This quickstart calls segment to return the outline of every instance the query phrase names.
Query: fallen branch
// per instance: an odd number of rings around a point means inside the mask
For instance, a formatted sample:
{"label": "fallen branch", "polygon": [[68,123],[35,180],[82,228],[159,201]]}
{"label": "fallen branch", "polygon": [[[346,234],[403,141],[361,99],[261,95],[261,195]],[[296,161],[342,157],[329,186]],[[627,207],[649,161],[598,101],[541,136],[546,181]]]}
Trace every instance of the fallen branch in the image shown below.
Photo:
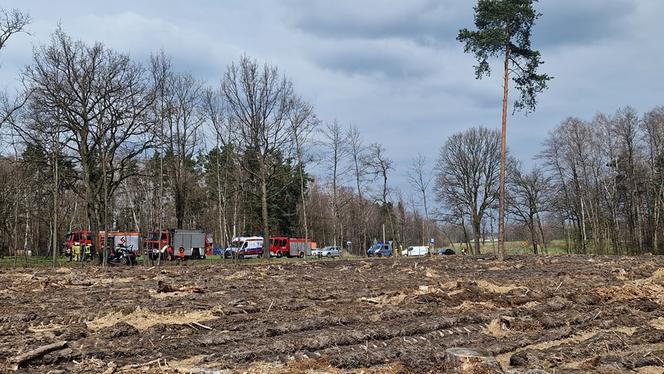
{"label": "fallen branch", "polygon": [[561,286],[563,283],[563,281],[561,281],[554,291],[554,292],[557,291],[558,291],[558,290]]}
{"label": "fallen branch", "polygon": [[60,341],[54,343],[42,346],[22,354],[11,359],[10,362],[14,364],[13,370],[18,370],[21,366],[30,361],[37,358],[41,357],[50,352],[61,349],[67,346],[68,342],[66,341]]}
{"label": "fallen branch", "polygon": [[200,327],[207,330],[212,330],[214,329],[210,327],[197,322],[192,322],[193,325]]}
{"label": "fallen branch", "polygon": [[367,302],[374,304],[380,304],[380,301],[375,298],[371,298],[363,297],[359,300]]}

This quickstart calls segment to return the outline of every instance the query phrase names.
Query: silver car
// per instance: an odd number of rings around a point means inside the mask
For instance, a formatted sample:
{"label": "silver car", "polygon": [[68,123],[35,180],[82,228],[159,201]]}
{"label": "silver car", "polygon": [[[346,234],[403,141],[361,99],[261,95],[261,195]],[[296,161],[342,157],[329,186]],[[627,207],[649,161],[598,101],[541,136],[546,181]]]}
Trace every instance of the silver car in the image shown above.
{"label": "silver car", "polygon": [[317,255],[323,257],[340,257],[341,255],[341,251],[339,247],[333,246],[327,246],[317,251]]}

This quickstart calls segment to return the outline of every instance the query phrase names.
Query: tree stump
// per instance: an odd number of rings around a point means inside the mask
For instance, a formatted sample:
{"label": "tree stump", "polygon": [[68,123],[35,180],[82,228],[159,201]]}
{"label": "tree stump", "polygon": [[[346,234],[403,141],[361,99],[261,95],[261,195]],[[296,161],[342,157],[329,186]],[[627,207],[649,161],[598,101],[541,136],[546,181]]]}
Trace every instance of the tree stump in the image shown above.
{"label": "tree stump", "polygon": [[466,374],[502,374],[504,373],[500,366],[492,354],[489,353],[466,348],[450,348],[445,351],[444,365],[445,371],[449,373]]}

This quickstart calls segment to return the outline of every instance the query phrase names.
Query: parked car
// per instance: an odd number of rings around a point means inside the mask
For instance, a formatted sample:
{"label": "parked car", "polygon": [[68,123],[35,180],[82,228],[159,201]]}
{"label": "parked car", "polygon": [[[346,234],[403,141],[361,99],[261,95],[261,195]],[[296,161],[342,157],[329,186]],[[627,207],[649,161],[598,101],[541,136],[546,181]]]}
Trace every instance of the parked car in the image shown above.
{"label": "parked car", "polygon": [[426,246],[410,246],[403,252],[403,256],[424,256],[429,255],[429,248]]}
{"label": "parked car", "polygon": [[387,257],[392,256],[393,252],[393,249],[391,244],[387,243],[377,243],[373,245],[367,250],[367,255],[370,257],[374,256],[379,257]]}
{"label": "parked car", "polygon": [[379,250],[382,246],[382,243],[376,243],[371,246],[371,247],[367,249],[367,254],[369,257],[373,256],[375,251]]}
{"label": "parked car", "polygon": [[316,255],[320,257],[340,257],[341,255],[341,251],[339,247],[333,246],[327,246],[323,248],[318,250]]}
{"label": "parked car", "polygon": [[440,249],[435,252],[438,255],[454,255],[455,253],[455,251],[453,249],[449,248],[443,248],[445,249]]}

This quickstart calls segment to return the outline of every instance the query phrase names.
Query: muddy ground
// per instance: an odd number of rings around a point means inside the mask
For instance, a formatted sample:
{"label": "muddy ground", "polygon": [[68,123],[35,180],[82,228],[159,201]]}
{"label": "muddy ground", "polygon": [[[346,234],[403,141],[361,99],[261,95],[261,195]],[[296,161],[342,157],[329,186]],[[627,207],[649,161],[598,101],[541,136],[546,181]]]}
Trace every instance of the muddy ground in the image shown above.
{"label": "muddy ground", "polygon": [[505,262],[458,256],[423,258],[312,261],[295,259],[267,264],[198,263],[192,266],[85,268],[58,268],[0,269],[0,370],[12,370],[19,355],[52,343],[67,344],[55,350],[20,364],[19,372],[85,373],[139,372],[412,373],[440,372],[446,347],[468,347],[492,352],[505,371],[524,372],[538,368],[550,373],[664,372],[664,257],[515,257]]}

